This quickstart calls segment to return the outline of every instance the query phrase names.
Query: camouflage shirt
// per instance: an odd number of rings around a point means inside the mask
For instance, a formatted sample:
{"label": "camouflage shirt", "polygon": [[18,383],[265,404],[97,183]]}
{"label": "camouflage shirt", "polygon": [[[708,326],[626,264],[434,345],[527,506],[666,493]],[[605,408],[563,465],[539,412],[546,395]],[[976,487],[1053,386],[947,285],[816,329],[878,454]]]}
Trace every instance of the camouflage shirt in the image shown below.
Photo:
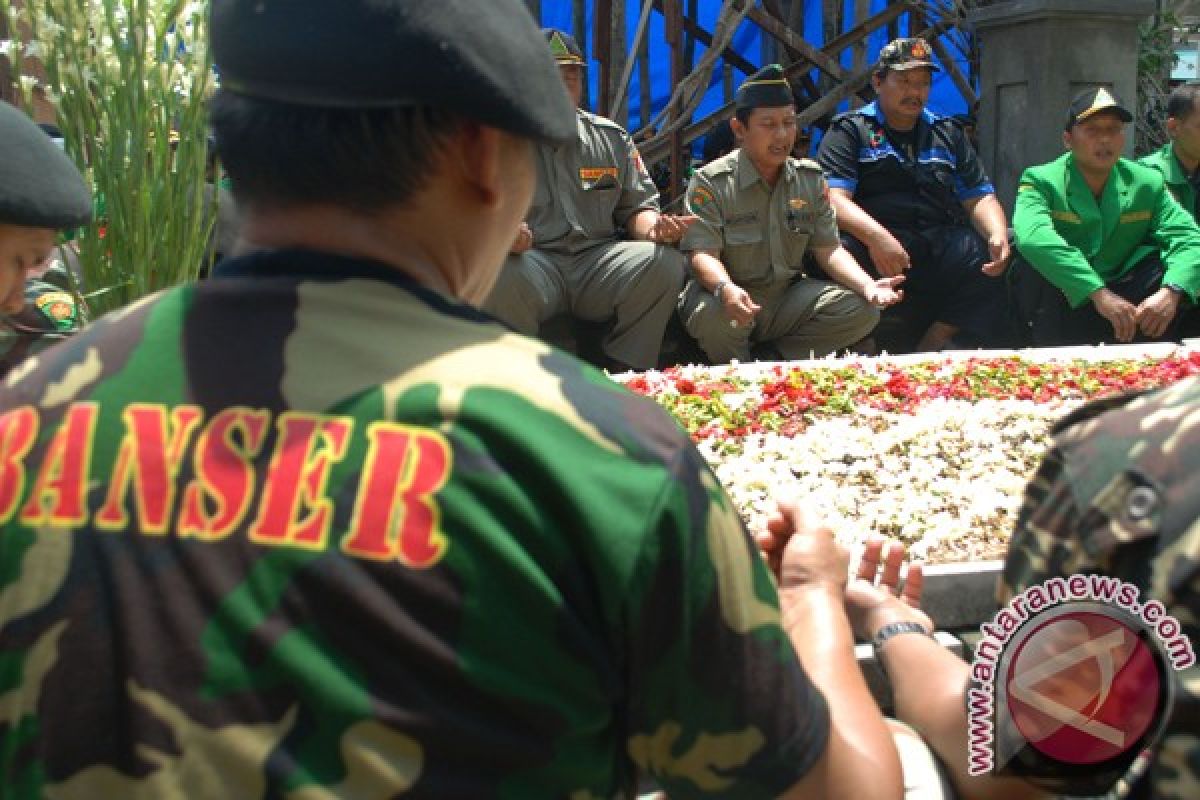
{"label": "camouflage shirt", "polygon": [[[1177,620],[1194,647],[1200,644],[1200,378],[1192,378],[1156,393],[1098,401],[1076,412],[1057,426],[1055,443],[1029,487],[1009,549],[999,593],[1000,603],[1007,604],[1015,595],[1050,578],[1080,573],[1111,575],[1140,588],[1143,600],[1158,599]],[[1176,701],[1161,744],[1145,778],[1134,787],[1133,796],[1182,800],[1200,797],[1200,666],[1174,673]]]}
{"label": "camouflage shirt", "polygon": [[0,694],[0,785],[20,798],[354,798],[609,797],[628,795],[639,767],[675,796],[772,797],[801,777],[821,754],[828,736],[828,707],[803,671],[781,626],[777,594],[740,518],[695,449],[667,414],[567,355],[507,331],[481,313],[419,287],[386,266],[291,250],[225,261],[212,281],[163,293],[103,319],[0,384]]}

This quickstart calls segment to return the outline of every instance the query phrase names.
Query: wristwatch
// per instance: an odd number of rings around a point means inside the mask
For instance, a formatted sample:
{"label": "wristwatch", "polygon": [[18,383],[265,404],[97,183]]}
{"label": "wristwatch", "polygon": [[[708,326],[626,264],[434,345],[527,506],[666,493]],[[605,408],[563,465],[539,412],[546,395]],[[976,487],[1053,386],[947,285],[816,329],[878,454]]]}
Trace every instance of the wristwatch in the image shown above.
{"label": "wristwatch", "polygon": [[713,296],[721,303],[721,292],[729,284],[729,280],[720,280],[712,290]]}
{"label": "wristwatch", "polygon": [[902,621],[888,624],[879,629],[871,643],[875,654],[876,661],[882,670],[884,664],[881,655],[881,648],[892,637],[906,633],[918,633],[932,638],[932,632],[922,624],[914,621]]}

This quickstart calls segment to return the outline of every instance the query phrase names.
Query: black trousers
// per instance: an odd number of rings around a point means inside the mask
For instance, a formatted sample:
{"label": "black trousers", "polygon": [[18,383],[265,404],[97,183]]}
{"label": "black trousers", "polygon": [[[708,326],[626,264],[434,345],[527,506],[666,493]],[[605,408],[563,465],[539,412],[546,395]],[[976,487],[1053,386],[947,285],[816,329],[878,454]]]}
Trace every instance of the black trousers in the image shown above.
{"label": "black trousers", "polygon": [[[933,322],[938,321],[960,328],[962,343],[974,346],[996,346],[1003,330],[1003,285],[1001,279],[982,274],[981,267],[991,258],[986,243],[974,229],[968,226],[936,225],[918,229],[888,228],[910,255],[911,267],[906,272],[905,301],[888,309],[883,314],[901,317],[920,334]],[[880,275],[872,261],[865,245],[849,234],[843,234],[842,244],[874,278]]]}
{"label": "black trousers", "polygon": [[[1098,313],[1090,300],[1075,310],[1071,308],[1064,294],[1015,252],[1009,271],[1010,306],[1018,345],[1037,347],[1118,343],[1111,322]],[[1108,289],[1136,306],[1161,288],[1165,268],[1158,254],[1151,254],[1138,263],[1125,275],[1107,285]],[[1161,337],[1152,339],[1137,331],[1134,342],[1149,342],[1178,341],[1183,326],[1195,313],[1195,308],[1186,298],[1181,301],[1175,318]]]}

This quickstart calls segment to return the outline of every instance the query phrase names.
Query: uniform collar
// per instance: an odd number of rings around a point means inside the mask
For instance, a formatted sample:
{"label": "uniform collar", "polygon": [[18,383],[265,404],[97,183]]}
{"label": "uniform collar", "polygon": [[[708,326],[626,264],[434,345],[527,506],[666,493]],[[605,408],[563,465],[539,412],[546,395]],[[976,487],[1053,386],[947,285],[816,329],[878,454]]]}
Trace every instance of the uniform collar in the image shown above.
{"label": "uniform collar", "polygon": [[[864,115],[873,117],[881,124],[886,126],[887,122],[884,114],[877,101],[874,101],[861,108],[859,112]],[[931,124],[938,118],[926,106],[922,111],[920,121],[924,121],[927,124]]]}
{"label": "uniform collar", "polygon": [[[739,189],[745,189],[761,181],[764,186],[769,186],[751,159],[740,147],[737,152],[737,184]],[[783,166],[780,176],[783,181],[790,180],[794,168],[790,157]]]}

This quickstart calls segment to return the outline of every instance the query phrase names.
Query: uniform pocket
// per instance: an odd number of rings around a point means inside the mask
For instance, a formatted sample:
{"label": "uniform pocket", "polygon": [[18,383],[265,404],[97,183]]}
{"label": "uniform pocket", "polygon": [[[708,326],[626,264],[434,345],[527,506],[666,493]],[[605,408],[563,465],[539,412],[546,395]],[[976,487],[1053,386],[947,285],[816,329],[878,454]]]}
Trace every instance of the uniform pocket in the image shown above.
{"label": "uniform pocket", "polygon": [[587,234],[596,237],[607,237],[613,233],[615,226],[613,217],[620,195],[620,188],[613,183],[608,185],[600,184],[582,190],[581,221]]}
{"label": "uniform pocket", "polygon": [[732,278],[736,283],[750,285],[759,285],[769,281],[771,274],[771,262],[768,242],[761,227],[756,226],[743,228],[728,228],[725,232],[725,250],[723,261]]}

